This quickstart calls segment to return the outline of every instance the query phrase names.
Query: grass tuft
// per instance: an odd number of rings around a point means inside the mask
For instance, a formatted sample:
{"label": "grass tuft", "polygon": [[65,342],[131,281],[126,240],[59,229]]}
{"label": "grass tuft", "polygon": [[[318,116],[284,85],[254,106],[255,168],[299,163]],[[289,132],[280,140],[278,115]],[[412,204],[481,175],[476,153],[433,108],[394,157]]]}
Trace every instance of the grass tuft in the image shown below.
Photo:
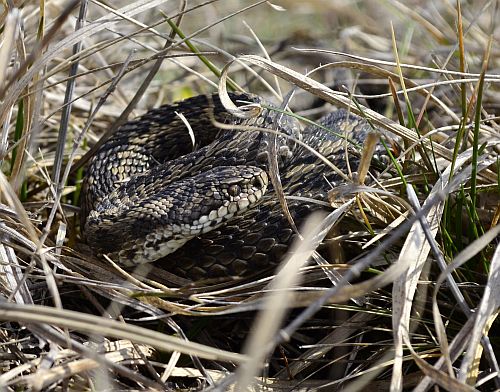
{"label": "grass tuft", "polygon": [[[498,310],[500,306],[499,252],[500,186],[500,74],[498,2],[412,2],[386,1],[273,3],[208,0],[194,3],[157,0],[102,3],[76,0],[65,2],[4,2],[0,7],[0,386],[6,390],[82,389],[257,390],[418,390],[500,390]],[[229,90],[243,90],[266,97],[306,126],[339,107],[366,118],[386,152],[381,156],[375,142],[354,146],[340,134],[343,155],[362,155],[362,163],[345,170],[327,162],[339,179],[327,197],[332,210],[301,232],[305,237],[281,268],[264,276],[189,281],[156,264],[125,272],[110,259],[96,257],[82,240],[79,225],[79,202],[85,165],[98,146],[122,124],[149,109],[180,97],[215,92],[224,95]],[[305,144],[289,136],[289,143]]]}

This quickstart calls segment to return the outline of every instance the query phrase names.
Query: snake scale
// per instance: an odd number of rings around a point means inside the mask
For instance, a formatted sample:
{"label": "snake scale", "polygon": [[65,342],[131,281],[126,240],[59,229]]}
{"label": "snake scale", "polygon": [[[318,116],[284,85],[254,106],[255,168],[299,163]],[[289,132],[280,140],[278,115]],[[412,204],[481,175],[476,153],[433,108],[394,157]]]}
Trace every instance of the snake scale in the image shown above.
{"label": "snake scale", "polygon": [[[268,178],[269,152],[276,151],[281,182],[285,196],[294,196],[287,201],[292,216],[298,227],[311,211],[324,208],[314,200],[327,201],[327,192],[342,179],[310,150],[294,141],[296,137],[332,162],[341,170],[346,170],[348,157],[354,171],[357,166],[360,150],[333,133],[342,134],[360,146],[370,128],[364,120],[344,110],[333,111],[319,121],[320,126],[309,126],[301,131],[296,119],[273,110],[258,96],[232,93],[229,98],[239,106],[250,103],[264,105],[258,117],[244,120],[234,117],[226,111],[217,94],[207,96],[202,95],[151,110],[137,119],[125,123],[99,149],[90,162],[84,179],[82,191],[81,219],[84,240],[98,253],[105,253],[124,267],[162,259],[161,264],[177,275],[194,280],[207,277],[240,276],[268,270],[280,262],[295,236]],[[274,137],[272,133],[259,131],[255,127],[273,129],[287,136]],[[214,124],[213,120],[234,125],[234,129],[222,129]],[[278,145],[274,151],[268,147],[273,139]],[[246,131],[243,126],[255,126]],[[191,136],[186,121],[192,130]]]}

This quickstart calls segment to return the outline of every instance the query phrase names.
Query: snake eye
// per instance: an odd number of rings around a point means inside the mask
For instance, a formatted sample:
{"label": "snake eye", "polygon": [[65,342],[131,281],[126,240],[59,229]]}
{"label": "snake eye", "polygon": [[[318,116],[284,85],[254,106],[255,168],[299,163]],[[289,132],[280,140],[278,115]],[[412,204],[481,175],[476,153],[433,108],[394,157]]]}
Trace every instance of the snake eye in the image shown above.
{"label": "snake eye", "polygon": [[257,189],[262,189],[263,187],[263,182],[258,178],[254,178],[252,182],[252,187],[253,187]]}
{"label": "snake eye", "polygon": [[241,187],[238,185],[231,185],[228,189],[228,194],[233,197],[240,195],[241,191]]}

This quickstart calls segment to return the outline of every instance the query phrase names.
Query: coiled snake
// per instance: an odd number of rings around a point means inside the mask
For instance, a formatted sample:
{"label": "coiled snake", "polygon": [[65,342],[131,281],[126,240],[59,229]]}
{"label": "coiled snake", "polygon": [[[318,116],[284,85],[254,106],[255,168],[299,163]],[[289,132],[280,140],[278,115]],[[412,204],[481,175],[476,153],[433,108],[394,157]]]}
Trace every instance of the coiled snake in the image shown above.
{"label": "coiled snake", "polygon": [[[238,128],[222,130],[214,125],[214,120],[228,124],[248,125],[277,130],[287,136],[276,137],[280,177],[285,195],[294,197],[287,201],[291,214],[298,225],[313,210],[326,207],[316,204],[314,200],[326,201],[331,184],[339,183],[340,177],[310,150],[294,142],[297,137],[335,164],[341,171],[346,169],[346,155],[351,158],[354,169],[359,152],[352,145],[323,127],[328,128],[361,145],[369,129],[365,121],[343,110],[331,113],[320,121],[321,126],[308,126],[302,131],[292,117],[264,107],[258,117],[248,120],[236,119],[225,110],[216,94],[209,96],[199,96],[151,110],[142,116],[121,126],[115,134],[102,145],[91,161],[84,179],[81,215],[84,238],[96,252],[110,254],[111,258],[126,267],[167,257],[165,263],[171,272],[192,279],[230,275],[244,275],[268,269],[279,262],[294,238],[294,233],[268,180],[271,133]],[[262,103],[260,98],[246,94],[230,94],[231,100],[240,106],[248,102]],[[185,120],[189,123],[194,135],[190,135]]]}

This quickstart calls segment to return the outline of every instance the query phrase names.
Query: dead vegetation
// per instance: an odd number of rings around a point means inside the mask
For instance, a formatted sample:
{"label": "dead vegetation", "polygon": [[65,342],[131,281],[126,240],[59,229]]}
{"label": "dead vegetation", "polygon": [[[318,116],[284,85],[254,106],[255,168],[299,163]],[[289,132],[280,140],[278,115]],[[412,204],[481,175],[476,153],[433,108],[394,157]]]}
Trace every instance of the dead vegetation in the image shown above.
{"label": "dead vegetation", "polygon": [[[499,205],[500,35],[498,1],[468,3],[419,1],[302,2],[178,1],[81,1],[3,2],[0,6],[0,162],[0,290],[0,385],[3,390],[85,390],[89,389],[230,390],[413,390],[488,391],[500,388],[498,322],[500,294]],[[347,180],[330,194],[335,209],[327,216],[314,216],[303,231],[304,237],[276,275],[254,280],[187,282],[157,267],[147,266],[129,274],[108,260],[95,259],[79,239],[78,212],[80,185],[85,163],[100,139],[126,120],[160,104],[228,87],[265,95],[279,103],[295,88],[290,107],[296,114],[312,121],[334,107],[346,107],[370,120],[393,157],[383,174],[364,185],[370,154]],[[334,257],[324,260],[314,251],[321,239]],[[336,228],[352,224],[356,229],[347,233]]]}

